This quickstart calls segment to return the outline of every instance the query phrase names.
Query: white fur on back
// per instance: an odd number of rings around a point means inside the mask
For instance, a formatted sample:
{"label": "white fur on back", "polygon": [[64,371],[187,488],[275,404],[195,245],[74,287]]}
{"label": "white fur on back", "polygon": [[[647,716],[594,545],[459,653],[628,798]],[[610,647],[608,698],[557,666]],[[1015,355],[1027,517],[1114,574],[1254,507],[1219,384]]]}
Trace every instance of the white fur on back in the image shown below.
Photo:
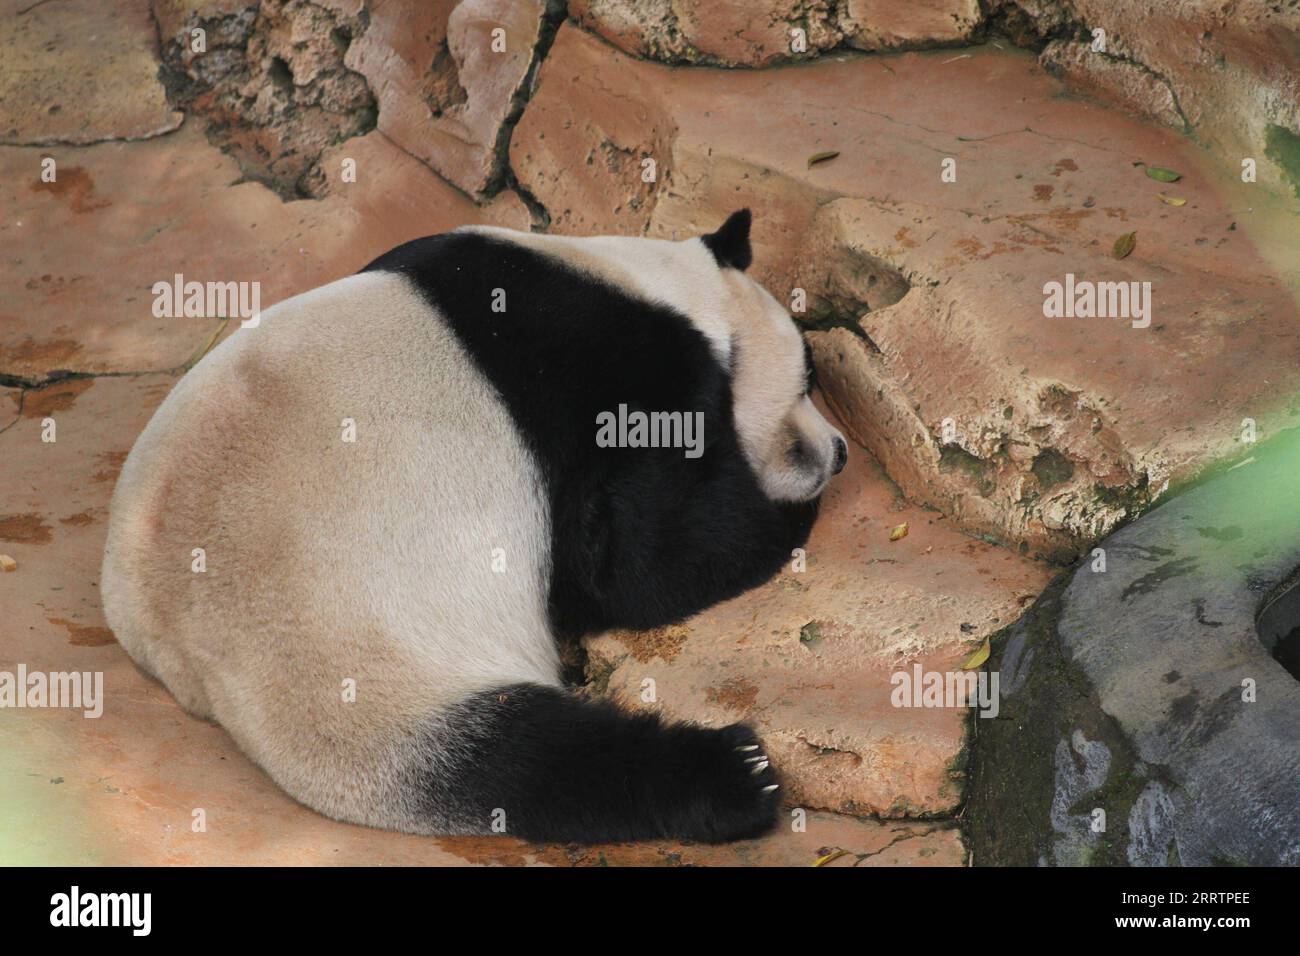
{"label": "white fur on back", "polygon": [[[142,435],[125,464],[115,494],[102,582],[106,617],[124,648],[195,713],[214,718],[292,795],[337,818],[410,829],[424,822],[395,817],[396,787],[423,725],[467,693],[516,681],[558,684],[558,658],[546,617],[548,514],[540,475],[505,409],[452,334],[404,277],[371,271],[295,297],[265,312],[259,327],[239,330],[182,379]],[[195,547],[206,551],[206,573],[190,571]],[[342,441],[344,418],[356,422],[356,443]],[[348,680],[355,681],[356,702],[343,701]]]}

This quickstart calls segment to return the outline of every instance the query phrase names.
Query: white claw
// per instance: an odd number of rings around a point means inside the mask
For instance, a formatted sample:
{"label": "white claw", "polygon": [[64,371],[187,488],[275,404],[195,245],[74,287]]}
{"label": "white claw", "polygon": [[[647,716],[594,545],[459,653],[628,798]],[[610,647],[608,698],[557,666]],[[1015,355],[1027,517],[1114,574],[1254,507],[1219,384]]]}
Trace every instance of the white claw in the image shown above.
{"label": "white claw", "polygon": [[779,789],[779,784],[773,784],[762,788],[762,792],[769,793],[778,789]]}
{"label": "white claw", "polygon": [[756,764],[751,771],[751,775],[757,775],[769,766],[769,762],[765,759],[760,763]]}
{"label": "white claw", "polygon": [[738,752],[749,752],[754,751],[759,749],[758,745],[746,745],[742,746],[739,746],[734,749]]}
{"label": "white claw", "polygon": [[753,757],[745,758],[744,762],[753,763],[766,760],[766,756],[761,754]]}

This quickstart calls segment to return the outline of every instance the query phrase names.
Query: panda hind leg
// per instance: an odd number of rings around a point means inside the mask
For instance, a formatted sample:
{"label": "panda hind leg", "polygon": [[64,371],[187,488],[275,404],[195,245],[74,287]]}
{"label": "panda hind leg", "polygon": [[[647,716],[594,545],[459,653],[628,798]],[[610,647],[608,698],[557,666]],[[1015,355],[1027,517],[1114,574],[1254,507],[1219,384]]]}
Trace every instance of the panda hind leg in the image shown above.
{"label": "panda hind leg", "polygon": [[420,790],[432,813],[452,819],[460,832],[502,832],[539,842],[599,843],[663,838],[715,843],[758,836],[774,828],[780,803],[780,786],[759,738],[746,726],[738,724],[716,729],[664,722],[654,715],[628,713],[611,704],[581,699],[557,688],[522,683],[479,693],[461,701],[439,720],[438,734],[454,737],[454,747],[437,740],[434,747],[448,756],[433,762]]}

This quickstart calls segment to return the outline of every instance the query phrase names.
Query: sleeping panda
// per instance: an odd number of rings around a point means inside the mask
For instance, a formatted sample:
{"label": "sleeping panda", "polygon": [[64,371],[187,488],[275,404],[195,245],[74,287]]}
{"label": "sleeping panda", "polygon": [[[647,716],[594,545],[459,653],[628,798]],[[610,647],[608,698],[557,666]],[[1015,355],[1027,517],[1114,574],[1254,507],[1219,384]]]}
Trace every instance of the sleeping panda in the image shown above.
{"label": "sleeping panda", "polygon": [[[401,245],[355,275],[284,301],[226,340],[178,383],[134,445],[115,491],[102,577],[104,612],[121,645],[192,714],[219,722],[247,754],[296,800],[339,820],[424,834],[508,833],[537,841],[596,842],[668,837],[717,842],[760,834],[774,824],[780,798],[776,774],[750,728],[679,725],[573,695],[563,686],[557,641],[611,628],[653,628],[674,622],[769,579],[806,539],[827,481],[845,465],[847,444],[811,403],[812,366],[797,328],[775,299],[750,278],[749,211],[742,209],[713,234],[678,242],[635,238],[567,238],[475,226]],[[597,427],[619,413],[681,412],[703,426],[695,453],[672,442],[596,441]]]}

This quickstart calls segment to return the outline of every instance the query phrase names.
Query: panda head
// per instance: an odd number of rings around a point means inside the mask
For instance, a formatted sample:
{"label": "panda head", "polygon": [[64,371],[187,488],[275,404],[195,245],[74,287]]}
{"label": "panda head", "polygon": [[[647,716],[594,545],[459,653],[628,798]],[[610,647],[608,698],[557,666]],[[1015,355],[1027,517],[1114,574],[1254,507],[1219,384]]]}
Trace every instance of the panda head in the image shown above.
{"label": "panda head", "polygon": [[716,232],[683,243],[696,245],[708,255],[722,285],[722,294],[710,297],[714,322],[720,319],[727,336],[727,357],[731,374],[735,423],[742,449],[769,499],[802,503],[816,498],[823,492],[830,478],[845,466],[848,448],[842,434],[824,418],[810,398],[815,376],[810,351],[794,321],[777,300],[744,272],[753,260],[749,237],[751,218],[748,208],[732,214]]}
{"label": "panda head", "polygon": [[735,428],[742,451],[766,495],[774,501],[805,502],[816,499],[847,460],[845,438],[820,413],[809,397],[815,380],[810,353],[797,326],[781,304],[744,272],[752,262],[749,209],[733,213],[716,232],[680,241],[622,236],[573,237],[519,232],[491,226],[472,226],[461,230],[498,237],[557,257],[572,268],[671,309],[688,319],[708,342],[716,358],[730,373]]}

